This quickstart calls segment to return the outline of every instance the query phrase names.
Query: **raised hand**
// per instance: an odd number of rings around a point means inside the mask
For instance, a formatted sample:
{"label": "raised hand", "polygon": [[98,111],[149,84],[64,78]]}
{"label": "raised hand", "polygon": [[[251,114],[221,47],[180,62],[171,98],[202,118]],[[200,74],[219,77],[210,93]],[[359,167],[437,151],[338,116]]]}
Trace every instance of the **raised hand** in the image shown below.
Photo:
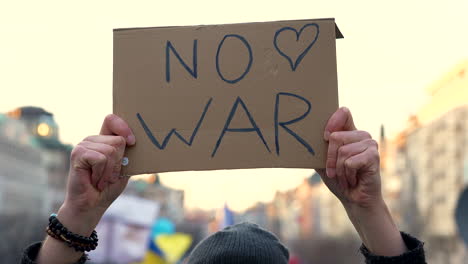
{"label": "raised hand", "polygon": [[380,171],[380,161],[377,142],[371,139],[370,133],[356,129],[349,109],[340,107],[332,116],[327,123],[324,133],[324,139],[329,142],[327,157],[326,168],[317,170],[326,185],[341,201],[350,219],[364,244],[372,254],[387,256],[395,256],[403,254],[407,249],[403,240],[382,197]]}
{"label": "raised hand", "polygon": [[350,203],[365,207],[371,206],[382,199],[380,173],[380,162],[377,142],[373,140],[368,132],[357,130],[354,124],[352,116],[350,112],[347,108],[339,108],[332,116],[329,120],[325,129],[324,137],[329,143],[326,166],[326,170],[318,170],[318,172],[331,191],[344,203]]}
{"label": "raised hand", "polygon": [[121,163],[126,145],[130,146],[135,144],[135,138],[132,132],[126,123],[120,118],[114,115],[108,115],[105,119],[101,129],[100,135],[87,137],[74,148],[71,155],[71,165],[67,190],[67,195],[65,201],[65,206],[70,206],[79,211],[93,211],[102,212],[106,210],[110,205],[123,191],[128,181],[128,177],[120,177]]}
{"label": "raised hand", "polygon": [[[71,232],[84,236],[89,236],[95,228],[106,210],[123,191],[128,183],[128,177],[120,177],[121,163],[125,148],[135,144],[135,137],[125,121],[114,115],[108,115],[105,119],[101,129],[100,135],[87,137],[74,148],[71,155],[71,163],[65,200],[58,212],[57,218]],[[40,250],[36,261],[41,264],[51,264],[74,263],[83,255],[69,247],[63,242],[47,236]]]}

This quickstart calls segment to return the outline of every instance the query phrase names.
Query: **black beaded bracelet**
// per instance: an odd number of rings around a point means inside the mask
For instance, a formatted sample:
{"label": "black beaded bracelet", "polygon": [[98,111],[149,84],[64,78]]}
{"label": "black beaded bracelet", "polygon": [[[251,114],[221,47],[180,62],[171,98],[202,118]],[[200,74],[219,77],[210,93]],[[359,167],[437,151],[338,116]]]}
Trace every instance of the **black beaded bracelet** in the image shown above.
{"label": "black beaded bracelet", "polygon": [[81,252],[90,251],[96,249],[98,242],[98,237],[95,229],[92,233],[90,237],[87,237],[72,233],[67,228],[63,226],[58,219],[56,214],[52,214],[49,218],[49,224],[46,230],[47,234],[52,237],[68,244],[69,247],[73,247],[77,251]]}

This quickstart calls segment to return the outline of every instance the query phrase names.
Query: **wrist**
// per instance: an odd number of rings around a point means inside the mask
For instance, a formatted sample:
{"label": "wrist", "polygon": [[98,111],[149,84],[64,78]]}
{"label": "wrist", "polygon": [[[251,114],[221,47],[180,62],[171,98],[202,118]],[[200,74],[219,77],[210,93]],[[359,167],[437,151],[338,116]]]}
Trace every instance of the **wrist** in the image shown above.
{"label": "wrist", "polygon": [[387,206],[385,202],[381,196],[379,196],[374,199],[370,199],[364,203],[361,203],[343,202],[343,205],[345,209],[349,216],[358,217],[356,218],[368,217],[374,215],[384,214],[388,211]]}
{"label": "wrist", "polygon": [[353,205],[346,205],[345,208],[348,215],[363,243],[369,251],[376,255],[387,256],[395,256],[400,255],[407,251],[406,245],[405,245],[398,228],[394,222],[389,210],[383,199],[381,198],[372,203],[367,204],[367,206]]}
{"label": "wrist", "polygon": [[60,208],[57,213],[57,217],[60,222],[70,231],[74,233],[88,237],[96,227],[102,217],[104,213],[99,210],[85,211],[79,210],[70,205],[65,202]]}
{"label": "wrist", "polygon": [[[57,264],[62,263],[84,263],[87,258],[80,248],[75,247],[71,248],[71,243],[65,243],[64,240],[69,239],[68,234],[61,234],[59,238],[49,233],[52,223],[49,223],[48,230],[49,236],[45,239],[37,257],[37,263]],[[65,202],[60,208],[57,214],[57,218],[61,224],[70,232],[74,234],[86,237],[90,237],[103,214],[96,211],[93,212],[89,211],[80,211]],[[57,229],[57,223],[53,226]],[[96,246],[95,245],[91,245],[92,249]]]}
{"label": "wrist", "polygon": [[384,199],[378,198],[375,202],[366,204],[365,206],[358,204],[344,204],[345,210],[348,216],[362,240],[367,247],[366,241],[367,242],[368,233],[375,232],[376,228],[380,229],[379,227],[385,223],[385,229],[395,229],[396,227],[385,203]]}

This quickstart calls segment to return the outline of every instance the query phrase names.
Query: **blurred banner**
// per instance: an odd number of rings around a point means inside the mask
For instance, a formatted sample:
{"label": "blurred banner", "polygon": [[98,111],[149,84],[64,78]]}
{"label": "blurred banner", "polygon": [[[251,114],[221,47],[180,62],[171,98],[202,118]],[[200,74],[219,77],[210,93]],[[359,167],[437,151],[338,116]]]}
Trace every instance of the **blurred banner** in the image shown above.
{"label": "blurred banner", "polygon": [[177,263],[179,261],[189,248],[192,242],[192,238],[190,235],[181,233],[177,233],[173,234],[162,234],[155,238],[156,245],[160,248],[164,255],[165,260],[172,264],[173,263]]}
{"label": "blurred banner", "polygon": [[158,218],[154,223],[151,229],[151,233],[149,241],[149,251],[163,258],[164,254],[161,250],[156,244],[156,239],[159,235],[166,234],[173,234],[175,231],[175,225],[169,219],[165,218]]}
{"label": "blurred banner", "polygon": [[234,225],[234,214],[230,208],[228,207],[227,203],[225,203],[223,211],[223,220],[221,223],[219,228],[222,229],[223,229],[228,226]]}
{"label": "blurred banner", "polygon": [[158,216],[159,210],[159,204],[153,201],[136,197],[124,195],[118,198],[110,207],[99,224],[96,229],[99,235],[99,244],[98,248],[90,253],[90,257],[94,263],[106,263],[125,264],[141,260],[146,256],[148,241],[150,238],[152,224]]}
{"label": "blurred banner", "polygon": [[157,219],[160,207],[158,203],[154,201],[147,199],[137,197],[133,196],[123,195],[118,198],[109,208],[104,216],[104,219],[109,218],[117,220],[121,222],[126,222],[132,224],[141,225],[147,227],[151,227],[153,222]]}
{"label": "blurred banner", "polygon": [[160,218],[155,221],[151,229],[151,232],[148,251],[144,259],[140,264],[165,264],[167,263],[171,264],[176,263],[181,259],[190,247],[192,243],[192,236],[182,233],[175,233],[176,228],[173,222],[166,218]]}
{"label": "blurred banner", "polygon": [[145,256],[143,261],[138,263],[131,263],[134,264],[168,264],[161,256],[155,253],[151,252],[147,252]]}

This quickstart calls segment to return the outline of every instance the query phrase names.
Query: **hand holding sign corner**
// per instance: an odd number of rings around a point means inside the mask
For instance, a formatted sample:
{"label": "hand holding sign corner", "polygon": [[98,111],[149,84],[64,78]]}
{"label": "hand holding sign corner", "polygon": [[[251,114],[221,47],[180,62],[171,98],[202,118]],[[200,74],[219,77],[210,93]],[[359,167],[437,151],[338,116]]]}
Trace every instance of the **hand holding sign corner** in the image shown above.
{"label": "hand holding sign corner", "polygon": [[[305,56],[310,50],[316,42],[318,38],[320,30],[318,24],[314,23],[310,23],[305,25],[298,31],[294,28],[287,26],[289,27],[284,27],[276,31],[273,42],[276,50],[277,50],[279,54],[285,58],[286,58],[289,63],[292,70],[293,71],[295,71]],[[297,43],[300,39],[301,34],[303,33],[304,29],[308,28],[311,27],[315,27],[316,29],[315,35],[313,39],[309,45],[302,51],[294,62],[291,58],[291,56],[287,54],[282,50],[278,47],[278,38],[283,32],[290,31],[294,32],[296,35],[296,41]]]}

